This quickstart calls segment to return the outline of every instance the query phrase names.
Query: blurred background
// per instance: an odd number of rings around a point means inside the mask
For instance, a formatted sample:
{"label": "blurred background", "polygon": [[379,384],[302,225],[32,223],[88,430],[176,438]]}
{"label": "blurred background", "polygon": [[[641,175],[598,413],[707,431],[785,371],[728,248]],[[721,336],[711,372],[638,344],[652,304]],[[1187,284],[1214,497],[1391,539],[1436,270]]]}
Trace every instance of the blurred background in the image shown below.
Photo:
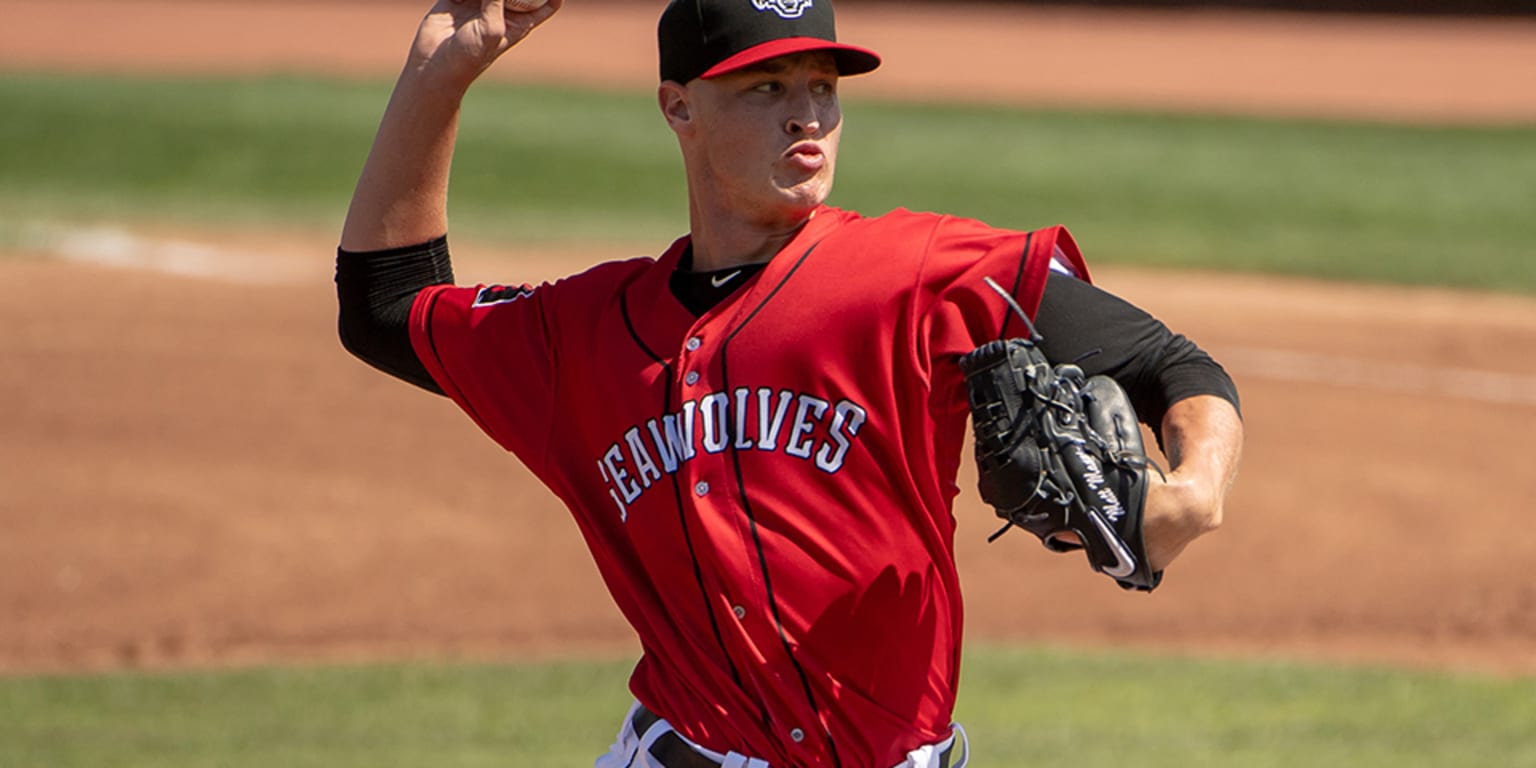
{"label": "blurred background", "polygon": [[[1229,765],[1536,766],[1536,538],[1527,524],[1536,489],[1528,440],[1536,409],[1536,34],[1531,2],[1131,3],[839,2],[840,36],[884,54],[881,71],[842,83],[846,125],[835,204],[873,214],[899,206],[970,216],[1006,227],[1070,226],[1099,284],[1150,310],[1212,352],[1235,376],[1243,396],[1248,448],[1223,529],[1190,549],[1154,596],[1126,595],[1082,565],[1015,536],[984,544],[995,523],[962,471],[956,547],[967,596],[968,646],[960,716],[988,765]],[[623,681],[637,651],[564,509],[451,405],[363,367],[336,342],[331,267],[347,200],[425,2],[83,0],[68,7],[0,1],[0,765],[590,765],[629,702]],[[449,210],[460,282],[538,283],[609,259],[656,253],[687,227],[677,149],[654,108],[656,3],[571,0],[558,17],[495,66],[466,100]],[[1116,734],[1103,733],[1105,698],[1127,703]]]}

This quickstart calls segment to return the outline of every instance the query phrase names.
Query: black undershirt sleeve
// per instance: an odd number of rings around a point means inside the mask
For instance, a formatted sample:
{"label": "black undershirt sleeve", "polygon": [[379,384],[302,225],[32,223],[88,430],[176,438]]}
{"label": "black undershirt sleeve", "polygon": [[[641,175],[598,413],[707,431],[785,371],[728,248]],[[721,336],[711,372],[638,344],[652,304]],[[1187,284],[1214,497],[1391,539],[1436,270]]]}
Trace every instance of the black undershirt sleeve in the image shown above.
{"label": "black undershirt sleeve", "polygon": [[343,346],[358,358],[384,372],[434,393],[443,394],[415,353],[410,340],[409,315],[416,294],[430,286],[454,283],[446,235],[421,244],[373,252],[349,252],[338,248],[335,280],[339,307],[338,331]]}
{"label": "black undershirt sleeve", "polygon": [[1238,392],[1231,378],[1216,361],[1185,336],[1174,333],[1155,317],[1118,297],[1081,280],[1053,271],[1050,275],[1034,322],[1043,339],[1040,350],[1054,363],[1075,362],[1088,375],[1106,374],[1115,379],[1126,391],[1141,420],[1154,430],[1161,448],[1161,422],[1169,407],[1180,400],[1204,394],[1219,396],[1240,409]]}

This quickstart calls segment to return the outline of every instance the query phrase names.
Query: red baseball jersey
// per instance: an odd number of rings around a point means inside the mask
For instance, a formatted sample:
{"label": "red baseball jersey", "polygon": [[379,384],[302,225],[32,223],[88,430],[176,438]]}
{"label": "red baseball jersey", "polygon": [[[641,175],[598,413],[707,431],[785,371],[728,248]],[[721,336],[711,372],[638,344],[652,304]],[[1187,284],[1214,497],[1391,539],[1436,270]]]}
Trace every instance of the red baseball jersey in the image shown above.
{"label": "red baseball jersey", "polygon": [[540,287],[433,287],[416,298],[410,323],[414,348],[436,381],[492,438],[522,461],[571,509],[614,600],[639,636],[644,651],[630,681],[633,695],[687,737],[718,752],[734,751],[784,766],[892,766],[909,751],[949,737],[959,666],[963,606],[953,556],[953,505],[969,410],[957,358],[985,341],[1026,331],[983,278],[991,276],[1031,314],[1037,308],[1053,255],[1085,278],[1088,270],[1064,228],[1009,232],[955,217],[900,211],[873,218],[825,206],[765,268],[701,318],[691,315],[667,288],[689,240],[683,237],[661,257],[613,262]]}

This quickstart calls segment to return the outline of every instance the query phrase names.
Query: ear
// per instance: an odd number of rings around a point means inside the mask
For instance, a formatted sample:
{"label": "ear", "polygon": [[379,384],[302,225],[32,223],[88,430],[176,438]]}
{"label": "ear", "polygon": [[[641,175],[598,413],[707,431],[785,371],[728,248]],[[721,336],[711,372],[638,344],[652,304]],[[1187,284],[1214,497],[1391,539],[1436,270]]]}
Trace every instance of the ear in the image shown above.
{"label": "ear", "polygon": [[692,118],[688,90],[685,86],[674,81],[663,81],[658,89],[658,104],[669,125],[675,132],[682,133],[692,129]]}

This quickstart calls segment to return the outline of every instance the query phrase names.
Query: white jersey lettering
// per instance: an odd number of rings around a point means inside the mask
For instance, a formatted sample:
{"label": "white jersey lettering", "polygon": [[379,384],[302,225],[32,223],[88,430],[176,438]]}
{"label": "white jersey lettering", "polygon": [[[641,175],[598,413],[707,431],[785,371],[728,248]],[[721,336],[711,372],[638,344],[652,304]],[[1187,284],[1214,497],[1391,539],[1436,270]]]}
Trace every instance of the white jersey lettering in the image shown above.
{"label": "white jersey lettering", "polygon": [[597,462],[600,472],[604,480],[609,483],[608,494],[618,508],[621,522],[627,522],[627,517],[628,511],[627,506],[619,496],[618,492],[614,489],[610,478],[610,474],[606,465],[602,459]]}
{"label": "white jersey lettering", "polygon": [[787,390],[779,392],[779,401],[776,409],[769,407],[773,392],[769,387],[758,388],[759,414],[759,437],[757,446],[760,450],[769,451],[776,450],[778,436],[794,394]]}
{"label": "white jersey lettering", "polygon": [[814,420],[819,421],[830,405],[827,401],[803,393],[799,398],[799,405],[796,412],[796,416],[785,451],[789,455],[809,460],[814,446],[808,437],[815,425],[809,416],[811,410],[815,411]]}
{"label": "white jersey lettering", "polygon": [[747,426],[749,411],[749,405],[748,400],[752,394],[750,388],[743,387],[735,389],[735,438],[732,446],[738,450],[752,450],[755,442],[747,435]]}
{"label": "white jersey lettering", "polygon": [[703,428],[703,448],[707,453],[716,454],[725,450],[728,442],[728,410],[731,399],[724,393],[712,393],[704,398],[701,405]]}
{"label": "white jersey lettering", "polygon": [[701,450],[714,455],[730,449],[740,451],[777,452],[811,462],[821,471],[834,475],[843,468],[847,455],[869,417],[865,408],[845,398],[834,404],[814,395],[764,387],[740,387],[729,393],[711,393],[683,403],[677,412],[658,416],[625,430],[620,440],[609,446],[598,463],[601,476],[620,511],[621,519],[627,521],[629,507],[645,492],[669,475],[675,474]]}
{"label": "white jersey lettering", "polygon": [[828,433],[836,448],[829,444],[824,444],[817,454],[816,465],[827,473],[835,473],[841,469],[852,439],[856,437],[860,428],[866,420],[866,413],[863,408],[847,400],[842,400],[834,408],[834,414]]}
{"label": "white jersey lettering", "polygon": [[637,427],[627,431],[624,436],[629,449],[636,472],[645,488],[649,488],[653,480],[660,480],[662,476],[655,463],[641,441],[641,430]]}
{"label": "white jersey lettering", "polygon": [[612,486],[616,487],[623,494],[623,500],[626,505],[631,504],[638,498],[642,490],[630,477],[628,473],[620,464],[623,460],[623,456],[618,444],[613,444],[604,455],[602,461],[607,470],[607,478]]}
{"label": "white jersey lettering", "polygon": [[693,440],[693,436],[697,403],[693,401],[687,401],[684,405],[681,415],[677,417],[669,416],[665,419],[669,422],[668,434],[670,439],[674,431],[671,424],[680,420],[682,428],[677,433],[681,448],[680,459],[685,462],[692,459],[696,454],[696,450]]}
{"label": "white jersey lettering", "polygon": [[658,426],[658,419],[651,419],[645,422],[662,463],[662,469],[668,474],[672,474],[677,470],[679,462],[679,455],[682,451],[682,436],[677,433],[677,417],[668,415],[661,418],[661,423],[665,425],[666,435],[664,439]]}

